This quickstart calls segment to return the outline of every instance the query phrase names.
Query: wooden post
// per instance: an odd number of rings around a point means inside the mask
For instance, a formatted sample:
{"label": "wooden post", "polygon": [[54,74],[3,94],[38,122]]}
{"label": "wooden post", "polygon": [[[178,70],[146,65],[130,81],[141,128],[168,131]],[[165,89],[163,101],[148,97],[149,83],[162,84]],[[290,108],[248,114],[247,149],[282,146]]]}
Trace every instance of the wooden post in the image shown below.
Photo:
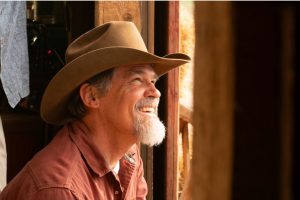
{"label": "wooden post", "polygon": [[[167,117],[167,131],[168,135],[166,139],[166,185],[167,183],[166,192],[166,200],[176,200],[177,196],[178,186],[177,182],[178,164],[178,154],[177,156],[178,149],[179,119],[179,70],[180,69],[176,68],[167,73]],[[168,9],[167,38],[167,53],[171,53],[178,52],[179,46],[179,3],[175,1],[170,1],[168,4]]]}
{"label": "wooden post", "polygon": [[233,119],[234,79],[233,51],[232,8],[232,3],[228,2],[196,2],[195,6],[196,40],[194,81],[195,79],[194,92],[194,106],[193,121],[194,126],[193,155],[191,170],[191,179],[192,199],[203,200],[231,200],[231,188],[232,173]]}
{"label": "wooden post", "polygon": [[141,2],[137,1],[96,1],[95,8],[95,24],[97,25],[102,24],[106,22],[113,21],[130,21],[134,22],[138,29],[141,31],[142,26],[141,19]]}
{"label": "wooden post", "polygon": [[188,176],[187,177],[190,167],[190,153],[189,148],[190,150],[189,143],[189,139],[190,141],[189,135],[189,131],[191,131],[189,127],[189,123],[185,123],[184,128],[183,126],[182,136],[182,140],[183,158],[183,166],[184,170],[183,175],[183,179],[186,180]]}

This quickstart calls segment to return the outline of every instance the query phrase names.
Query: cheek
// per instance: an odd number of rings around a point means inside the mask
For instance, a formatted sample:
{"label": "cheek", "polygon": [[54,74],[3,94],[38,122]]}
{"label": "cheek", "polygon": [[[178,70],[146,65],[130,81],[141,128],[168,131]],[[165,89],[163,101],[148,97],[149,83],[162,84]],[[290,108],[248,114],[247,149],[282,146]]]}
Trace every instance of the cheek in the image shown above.
{"label": "cheek", "polygon": [[144,97],[144,89],[143,91],[142,87],[132,87],[130,88],[126,88],[128,89],[124,90],[122,94],[119,95],[121,95],[123,100],[125,100],[129,103],[137,102],[140,99]]}
{"label": "cheek", "polygon": [[122,114],[126,113],[129,115],[133,115],[133,114],[135,111],[135,106],[136,104],[139,100],[144,98],[144,92],[143,88],[139,87],[134,87],[130,86],[132,87],[124,87],[117,92],[113,93],[115,94],[111,96],[110,100],[114,102],[112,106],[114,106],[117,110],[116,112],[120,114],[121,114],[122,111]]}
{"label": "cheek", "polygon": [[113,109],[115,114],[120,117],[126,115],[132,115],[133,111],[135,110],[135,106],[136,102],[135,98],[131,98],[133,97],[129,95],[119,95],[115,97],[112,99],[108,106],[110,106],[109,110],[110,109]]}

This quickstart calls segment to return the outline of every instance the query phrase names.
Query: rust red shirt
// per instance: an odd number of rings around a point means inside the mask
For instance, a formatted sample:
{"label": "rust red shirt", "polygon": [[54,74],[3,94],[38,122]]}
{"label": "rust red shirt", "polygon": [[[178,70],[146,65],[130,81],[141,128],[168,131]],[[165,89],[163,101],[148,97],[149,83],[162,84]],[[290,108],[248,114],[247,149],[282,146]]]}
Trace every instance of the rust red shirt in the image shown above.
{"label": "rust red shirt", "polygon": [[83,123],[77,121],[66,125],[55,137],[50,144],[41,151],[30,161],[26,165],[21,171],[4,189],[0,195],[0,200],[76,200],[111,200],[116,199],[133,200],[139,200],[146,199],[147,189],[147,185],[143,176],[143,167],[137,145],[132,146],[130,150],[126,153],[120,161],[120,168],[118,174],[115,174],[112,169],[108,169],[106,163],[101,154],[96,147],[96,143],[90,140],[88,130]]}

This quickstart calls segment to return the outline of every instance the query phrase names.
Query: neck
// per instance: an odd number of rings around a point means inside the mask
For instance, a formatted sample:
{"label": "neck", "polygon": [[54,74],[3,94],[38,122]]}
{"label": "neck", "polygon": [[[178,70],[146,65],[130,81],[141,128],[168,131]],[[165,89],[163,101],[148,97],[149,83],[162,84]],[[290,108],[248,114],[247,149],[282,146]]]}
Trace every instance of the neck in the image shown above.
{"label": "neck", "polygon": [[83,121],[89,129],[91,139],[95,142],[96,146],[101,153],[103,157],[107,163],[109,169],[114,168],[117,163],[124,155],[130,148],[133,145],[137,142],[136,139],[132,133],[126,133],[117,129],[107,125],[107,123],[103,123],[103,121],[96,118],[90,117],[83,117]]}

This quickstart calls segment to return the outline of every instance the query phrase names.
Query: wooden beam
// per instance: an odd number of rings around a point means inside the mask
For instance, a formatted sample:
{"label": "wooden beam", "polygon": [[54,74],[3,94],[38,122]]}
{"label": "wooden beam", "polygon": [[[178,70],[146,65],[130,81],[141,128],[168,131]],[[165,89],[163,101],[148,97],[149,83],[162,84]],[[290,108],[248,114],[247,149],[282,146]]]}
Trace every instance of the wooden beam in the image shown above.
{"label": "wooden beam", "polygon": [[110,21],[131,21],[135,23],[141,33],[142,28],[141,17],[141,2],[139,1],[97,1],[95,5],[95,25],[99,25]]}
{"label": "wooden beam", "polygon": [[181,119],[192,124],[192,117],[193,113],[192,110],[191,110],[183,105],[180,105],[180,119]]}
{"label": "wooden beam", "polygon": [[190,127],[189,123],[185,122],[184,126],[182,130],[182,145],[183,153],[182,151],[183,157],[183,166],[184,170],[183,177],[184,183],[187,180],[190,167],[190,147],[189,143],[190,143],[189,133],[192,131]]}
{"label": "wooden beam", "polygon": [[192,170],[191,179],[192,195],[192,199],[203,200],[231,200],[232,163],[233,129],[233,107],[234,91],[233,79],[234,75],[233,56],[232,3],[228,2],[196,2],[195,7],[196,39],[194,80],[197,80],[194,86],[194,106],[193,121],[194,126]]}
{"label": "wooden beam", "polygon": [[[178,156],[177,154],[178,150],[179,119],[179,69],[177,68],[170,71],[167,75],[167,127],[166,150],[166,188],[166,200],[177,200],[177,195],[178,187],[177,180],[178,166],[177,162]],[[168,5],[167,41],[167,54],[171,53],[178,52],[179,46],[179,3],[175,1],[170,1]]]}

